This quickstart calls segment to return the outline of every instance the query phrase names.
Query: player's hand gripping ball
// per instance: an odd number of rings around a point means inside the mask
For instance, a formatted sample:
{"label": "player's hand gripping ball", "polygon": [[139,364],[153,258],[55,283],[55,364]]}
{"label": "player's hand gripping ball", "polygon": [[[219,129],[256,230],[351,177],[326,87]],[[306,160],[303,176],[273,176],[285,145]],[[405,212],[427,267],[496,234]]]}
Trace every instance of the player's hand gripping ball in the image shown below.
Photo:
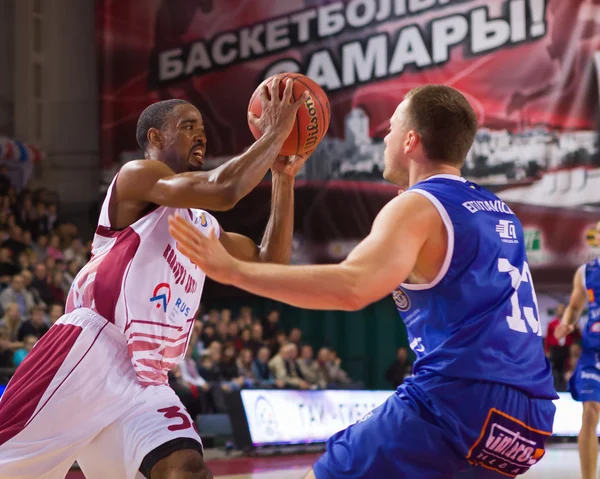
{"label": "player's hand gripping ball", "polygon": [[[287,80],[294,79],[292,98],[292,102],[299,98],[307,89],[310,96],[298,110],[294,125],[280,152],[282,156],[302,155],[315,149],[327,132],[330,121],[330,105],[326,94],[318,84],[305,75],[293,73],[284,73],[280,75],[279,94],[281,99]],[[270,87],[271,82],[275,76],[271,76],[259,85],[252,96],[247,110],[260,118],[262,111],[260,92],[262,87],[266,84]],[[256,126],[249,122],[250,129],[255,139],[259,139],[263,134]]]}

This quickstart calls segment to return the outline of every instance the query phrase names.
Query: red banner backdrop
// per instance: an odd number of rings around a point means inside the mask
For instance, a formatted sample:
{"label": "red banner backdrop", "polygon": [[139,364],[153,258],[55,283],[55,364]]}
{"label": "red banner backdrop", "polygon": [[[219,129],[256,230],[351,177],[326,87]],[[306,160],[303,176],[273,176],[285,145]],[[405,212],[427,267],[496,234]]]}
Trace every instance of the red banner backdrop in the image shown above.
{"label": "red banner backdrop", "polygon": [[[296,261],[339,261],[367,231],[376,212],[397,190],[382,181],[383,137],[394,109],[409,89],[425,83],[443,83],[461,90],[473,104],[482,126],[462,172],[469,178],[499,192],[521,218],[526,228],[528,249],[538,285],[567,285],[574,267],[599,253],[588,232],[600,217],[600,159],[598,153],[597,132],[600,50],[600,0],[287,0],[281,3],[262,0],[99,0],[97,8],[97,37],[100,54],[102,117],[101,146],[102,164],[109,178],[124,161],[139,157],[134,131],[139,113],[151,102],[169,98],[185,98],[197,106],[203,114],[208,137],[208,154],[214,167],[250,145],[253,140],[246,123],[246,109],[252,92],[263,79],[279,71],[303,72],[322,85],[329,95],[333,119],[327,136],[304,169],[298,189]],[[267,212],[268,185],[261,186],[232,212],[218,216],[225,226],[260,238]]]}

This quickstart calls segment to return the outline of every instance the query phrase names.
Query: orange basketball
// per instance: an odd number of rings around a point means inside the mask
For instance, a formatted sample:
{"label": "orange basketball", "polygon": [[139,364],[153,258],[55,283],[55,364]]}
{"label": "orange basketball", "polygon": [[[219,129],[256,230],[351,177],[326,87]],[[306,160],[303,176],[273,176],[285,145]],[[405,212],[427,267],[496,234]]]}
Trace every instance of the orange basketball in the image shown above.
{"label": "orange basketball", "polygon": [[[282,98],[286,80],[293,79],[294,81],[292,96],[292,100],[296,99],[308,89],[310,97],[298,110],[292,131],[281,149],[280,154],[286,156],[302,154],[315,148],[323,138],[328,129],[330,120],[330,105],[326,94],[318,84],[305,75],[293,73],[283,73],[279,75],[281,80],[279,91],[280,98]],[[247,110],[260,117],[262,110],[260,95],[260,90],[264,84],[270,85],[275,75],[261,83],[252,96]],[[249,122],[250,129],[256,140],[263,136],[261,131]]]}

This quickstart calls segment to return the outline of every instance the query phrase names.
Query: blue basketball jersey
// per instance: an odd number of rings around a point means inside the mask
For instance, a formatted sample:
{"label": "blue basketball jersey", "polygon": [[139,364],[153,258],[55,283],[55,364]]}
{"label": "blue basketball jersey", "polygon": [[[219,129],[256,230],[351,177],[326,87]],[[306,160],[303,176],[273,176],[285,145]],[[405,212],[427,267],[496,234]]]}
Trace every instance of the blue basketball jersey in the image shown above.
{"label": "blue basketball jersey", "polygon": [[[492,193],[460,177],[449,175],[436,175],[412,187],[408,191],[422,194],[435,205],[447,229],[448,249],[440,274],[429,285],[402,283],[393,294],[396,306],[407,327],[410,344],[417,357],[414,368],[416,382],[420,373],[435,373],[450,378],[488,381],[507,385],[523,391],[531,397],[553,399],[557,398],[549,363],[544,354],[537,302],[527,258],[522,225],[509,207]],[[431,374],[421,374],[425,378]]]}
{"label": "blue basketball jersey", "polygon": [[589,302],[588,319],[583,332],[583,349],[589,351],[600,352],[600,305],[598,301],[600,298],[600,260],[597,259],[583,266],[582,275],[584,282],[584,286],[587,292]]}

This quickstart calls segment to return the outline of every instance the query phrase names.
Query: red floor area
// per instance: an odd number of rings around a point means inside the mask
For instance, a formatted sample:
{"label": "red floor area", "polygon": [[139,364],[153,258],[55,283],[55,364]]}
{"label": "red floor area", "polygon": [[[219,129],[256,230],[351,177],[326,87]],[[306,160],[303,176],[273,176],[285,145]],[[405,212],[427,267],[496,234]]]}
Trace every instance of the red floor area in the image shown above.
{"label": "red floor area", "polygon": [[[260,457],[239,457],[231,459],[221,459],[208,461],[208,464],[215,477],[256,472],[261,472],[277,470],[285,470],[294,467],[304,467],[309,468],[319,456],[318,454],[301,454],[299,455]],[[67,475],[67,479],[85,479],[85,476],[80,471],[72,471]]]}

